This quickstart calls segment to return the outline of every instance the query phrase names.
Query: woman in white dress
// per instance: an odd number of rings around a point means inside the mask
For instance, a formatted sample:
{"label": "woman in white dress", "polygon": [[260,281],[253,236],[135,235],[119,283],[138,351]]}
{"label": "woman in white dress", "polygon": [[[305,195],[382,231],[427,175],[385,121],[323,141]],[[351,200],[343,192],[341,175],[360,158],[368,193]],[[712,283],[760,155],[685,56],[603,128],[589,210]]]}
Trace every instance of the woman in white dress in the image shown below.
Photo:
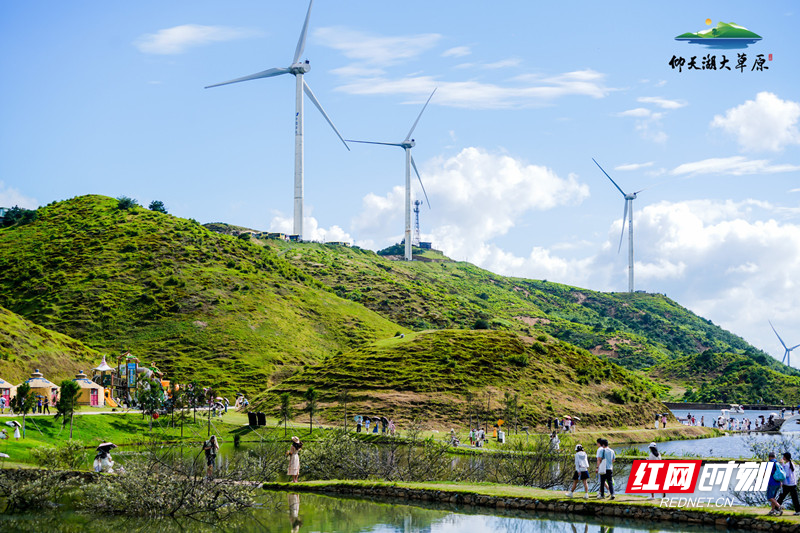
{"label": "woman in white dress", "polygon": [[292,476],[292,482],[297,482],[298,480],[300,465],[299,458],[299,454],[302,444],[297,436],[293,436],[290,448],[285,454],[290,457],[287,475]]}

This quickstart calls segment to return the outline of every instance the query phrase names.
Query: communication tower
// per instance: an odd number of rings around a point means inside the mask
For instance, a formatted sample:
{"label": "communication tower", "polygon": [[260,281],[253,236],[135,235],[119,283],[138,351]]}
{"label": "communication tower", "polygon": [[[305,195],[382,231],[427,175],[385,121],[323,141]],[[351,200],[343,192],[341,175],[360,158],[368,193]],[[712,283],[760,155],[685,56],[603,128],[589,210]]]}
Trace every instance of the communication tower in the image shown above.
{"label": "communication tower", "polygon": [[419,247],[421,239],[420,233],[419,216],[420,210],[419,206],[423,203],[419,200],[415,200],[414,205],[415,223],[414,232],[412,240],[412,245]]}

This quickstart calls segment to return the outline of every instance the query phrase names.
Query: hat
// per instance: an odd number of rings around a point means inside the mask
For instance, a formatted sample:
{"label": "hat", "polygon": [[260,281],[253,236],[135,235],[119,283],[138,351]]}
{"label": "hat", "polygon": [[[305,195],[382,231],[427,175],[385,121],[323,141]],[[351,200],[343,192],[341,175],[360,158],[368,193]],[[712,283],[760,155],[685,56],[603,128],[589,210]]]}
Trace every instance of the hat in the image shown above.
{"label": "hat", "polygon": [[649,445],[649,447],[657,447],[656,443],[655,442],[651,442]]}
{"label": "hat", "polygon": [[291,439],[294,443],[298,443],[300,442],[298,437],[297,436],[293,436]]}
{"label": "hat", "polygon": [[575,451],[581,451],[583,449],[581,444],[577,444],[575,448]]}

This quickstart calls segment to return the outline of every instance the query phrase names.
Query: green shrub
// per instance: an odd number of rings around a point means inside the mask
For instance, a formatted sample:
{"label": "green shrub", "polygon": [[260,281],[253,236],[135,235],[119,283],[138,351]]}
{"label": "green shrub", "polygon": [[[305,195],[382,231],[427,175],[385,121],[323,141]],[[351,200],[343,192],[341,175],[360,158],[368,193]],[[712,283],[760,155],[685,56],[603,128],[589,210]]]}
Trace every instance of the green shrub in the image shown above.
{"label": "green shrub", "polygon": [[42,446],[31,449],[31,454],[35,462],[40,466],[47,469],[61,469],[76,470],[82,467],[87,459],[86,452],[81,442],[73,440],[67,440],[62,446]]}
{"label": "green shrub", "polygon": [[117,207],[121,210],[129,210],[135,208],[139,206],[137,200],[131,198],[126,196],[121,196],[117,198],[118,202]]}
{"label": "green shrub", "polygon": [[158,212],[166,214],[168,212],[167,211],[163,202],[159,200],[153,200],[149,205],[148,207],[151,211]]}
{"label": "green shrub", "polygon": [[485,330],[489,329],[489,324],[487,320],[483,319],[477,319],[473,325],[473,329],[478,330]]}
{"label": "green shrub", "polygon": [[509,364],[523,368],[528,366],[530,362],[530,358],[529,358],[528,354],[523,352],[518,354],[513,354],[507,357]]}
{"label": "green shrub", "polygon": [[543,355],[547,354],[547,351],[546,347],[539,342],[537,342],[533,344],[533,350],[538,353],[538,354]]}

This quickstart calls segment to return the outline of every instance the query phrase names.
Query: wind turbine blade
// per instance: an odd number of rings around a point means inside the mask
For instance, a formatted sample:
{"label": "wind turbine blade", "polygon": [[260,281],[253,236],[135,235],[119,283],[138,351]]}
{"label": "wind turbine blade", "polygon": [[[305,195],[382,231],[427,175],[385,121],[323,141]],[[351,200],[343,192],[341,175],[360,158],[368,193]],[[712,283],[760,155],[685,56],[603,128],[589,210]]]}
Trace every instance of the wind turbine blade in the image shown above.
{"label": "wind turbine blade", "polygon": [[788,350],[787,346],[786,345],[774,327],[771,323],[772,322],[768,320],[769,323],[771,327],[780,341],[784,348]]}
{"label": "wind turbine blade", "polygon": [[304,91],[309,98],[322,114],[332,128],[348,150],[349,152],[350,149],[346,142],[338,130],[335,126],[330,118],[324,110],[319,102],[311,90],[309,86],[305,80],[303,80]]}
{"label": "wind turbine blade", "polygon": [[411,163],[414,170],[417,176],[423,191],[425,197],[429,207],[430,210],[431,206],[421,178],[420,174],[415,163],[413,156],[410,156]]}
{"label": "wind turbine blade", "polygon": [[423,107],[416,120],[412,126],[408,134],[405,139],[407,142],[411,137],[411,136],[427,106],[437,89],[438,88],[434,88],[433,92],[431,94]]}
{"label": "wind turbine blade", "polygon": [[790,348],[787,348],[787,350],[791,352],[792,351],[797,348],[800,347],[800,344],[797,345]]}
{"label": "wind turbine blade", "polygon": [[207,86],[204,88],[211,88],[229,84],[258,79],[272,77],[290,73],[290,69],[286,68],[273,68],[261,72],[228,81]]}
{"label": "wind turbine blade", "polygon": [[308,9],[307,14],[296,49],[295,54],[293,60],[293,64],[298,62],[304,50],[305,43],[307,35],[311,11],[313,3],[313,0],[311,0]]}
{"label": "wind turbine blade", "polygon": [[380,145],[395,146],[402,147],[402,144],[398,143],[392,143],[376,142],[370,141],[354,140],[348,139],[347,142],[357,143],[372,144]]}
{"label": "wind turbine blade", "polygon": [[593,157],[592,159],[595,163],[600,169],[608,178],[612,183],[619,191],[623,196],[626,196],[624,192],[614,181],[599,164]]}
{"label": "wind turbine blade", "polygon": [[621,245],[623,241],[625,229],[625,227],[627,219],[628,205],[628,201],[626,199],[625,204],[625,209],[624,207],[623,221],[622,228],[618,250],[618,254],[621,250]]}

